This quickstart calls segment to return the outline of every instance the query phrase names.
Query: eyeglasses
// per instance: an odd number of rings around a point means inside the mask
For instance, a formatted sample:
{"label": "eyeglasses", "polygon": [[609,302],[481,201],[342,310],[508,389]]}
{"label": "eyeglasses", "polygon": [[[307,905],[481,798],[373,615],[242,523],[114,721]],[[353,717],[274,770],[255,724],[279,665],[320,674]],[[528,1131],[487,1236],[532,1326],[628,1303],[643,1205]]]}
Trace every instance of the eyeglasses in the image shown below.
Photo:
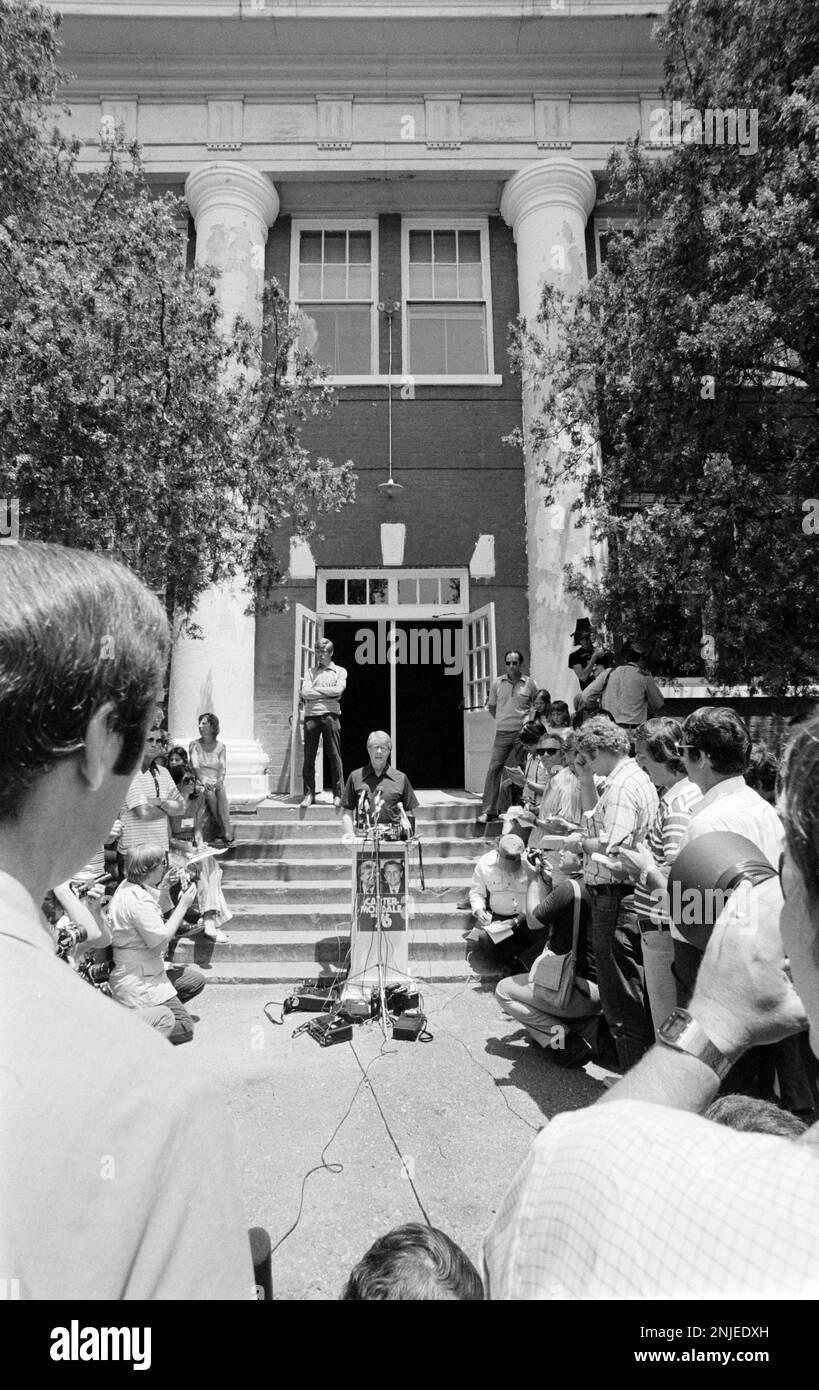
{"label": "eyeglasses", "polygon": [[515,666],[520,665],[520,660],[508,660],[504,663],[508,666]]}
{"label": "eyeglasses", "polygon": [[553,747],[545,747],[539,750],[541,753],[546,754],[555,755],[563,753],[563,748],[551,746]]}
{"label": "eyeglasses", "polygon": [[679,743],[675,745],[676,752],[680,757],[686,749],[689,750],[692,756],[692,760],[694,760],[694,754],[698,758],[702,755],[702,751],[695,745],[687,743]]}
{"label": "eyeglasses", "polygon": [[148,743],[157,743],[165,746],[165,740],[159,737],[153,736],[149,736],[146,741]]}

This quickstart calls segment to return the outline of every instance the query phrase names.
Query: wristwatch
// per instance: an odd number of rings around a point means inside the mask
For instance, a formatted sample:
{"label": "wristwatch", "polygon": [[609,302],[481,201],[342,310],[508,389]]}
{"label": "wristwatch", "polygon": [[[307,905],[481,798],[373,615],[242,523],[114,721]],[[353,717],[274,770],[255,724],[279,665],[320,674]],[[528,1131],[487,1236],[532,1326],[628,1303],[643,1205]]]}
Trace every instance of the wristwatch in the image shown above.
{"label": "wristwatch", "polygon": [[657,1031],[657,1039],[659,1043],[697,1058],[713,1069],[721,1081],[732,1066],[732,1062],[721,1053],[708,1037],[704,1030],[686,1009],[676,1007],[672,1011]]}

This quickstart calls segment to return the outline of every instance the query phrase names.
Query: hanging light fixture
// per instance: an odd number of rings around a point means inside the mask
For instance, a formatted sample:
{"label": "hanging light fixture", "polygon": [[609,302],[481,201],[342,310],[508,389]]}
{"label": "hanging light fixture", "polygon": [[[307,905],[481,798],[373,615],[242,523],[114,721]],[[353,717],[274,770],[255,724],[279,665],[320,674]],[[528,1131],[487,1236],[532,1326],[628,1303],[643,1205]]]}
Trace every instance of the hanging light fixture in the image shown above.
{"label": "hanging light fixture", "polygon": [[385,313],[388,320],[389,329],[388,378],[388,480],[378,485],[378,490],[391,498],[405,489],[393,479],[392,468],[392,375],[393,353],[393,316],[400,308],[400,304],[397,300],[389,307],[381,301],[377,304],[378,311]]}

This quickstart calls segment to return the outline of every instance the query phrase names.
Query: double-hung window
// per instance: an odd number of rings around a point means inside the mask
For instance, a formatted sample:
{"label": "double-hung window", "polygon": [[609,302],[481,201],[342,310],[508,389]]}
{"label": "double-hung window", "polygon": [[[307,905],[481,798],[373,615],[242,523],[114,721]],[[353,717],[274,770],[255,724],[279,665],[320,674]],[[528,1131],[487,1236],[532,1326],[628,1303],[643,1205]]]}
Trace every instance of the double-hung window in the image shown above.
{"label": "double-hung window", "polygon": [[377,321],[375,308],[377,275],[377,221],[368,219],[336,223],[294,220],[291,257],[291,300],[303,318],[299,345],[333,376],[371,375],[377,371]]}
{"label": "double-hung window", "polygon": [[404,370],[413,375],[484,377],[493,372],[488,231],[486,219],[449,221],[405,219],[403,226],[403,279],[405,299],[404,330]]}

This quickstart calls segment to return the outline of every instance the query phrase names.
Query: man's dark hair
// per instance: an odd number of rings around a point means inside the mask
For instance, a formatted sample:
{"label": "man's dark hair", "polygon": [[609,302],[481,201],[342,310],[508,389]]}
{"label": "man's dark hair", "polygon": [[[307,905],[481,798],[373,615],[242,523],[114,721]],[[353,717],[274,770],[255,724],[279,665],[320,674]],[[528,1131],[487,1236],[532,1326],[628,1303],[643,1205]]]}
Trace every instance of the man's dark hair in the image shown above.
{"label": "man's dark hair", "polygon": [[409,1224],[396,1228],[376,1241],[353,1269],[341,1297],[343,1301],[480,1301],[484,1299],[483,1287],[477,1270],[459,1246],[440,1230],[419,1224]]}
{"label": "man's dark hair", "polygon": [[782,813],[785,826],[787,849],[805,883],[812,913],[819,914],[819,717],[798,730],[785,752],[782,770],[784,793]]}
{"label": "man's dark hair", "polygon": [[164,677],[169,649],[168,623],[159,602],[133,574],[111,559],[42,542],[26,541],[0,550],[0,821],[17,819],[30,787],[58,761],[82,750],[89,720],[104,703],[113,702],[122,746],[114,772],[125,776],[135,768],[142,752],[146,724],[153,714]]}
{"label": "man's dark hair", "polygon": [[753,747],[749,764],[745,774],[746,783],[771,804],[775,803],[779,773],[779,758],[772,750],[763,745]]}
{"label": "man's dark hair", "polygon": [[682,728],[676,719],[666,716],[661,716],[647,721],[638,727],[634,734],[635,744],[644,744],[649,755],[656,762],[668,765],[671,770],[680,774],[685,775],[685,765],[676,750],[683,740]]}
{"label": "man's dark hair", "polygon": [[742,775],[748,765],[752,743],[746,724],[731,707],[704,706],[697,709],[687,716],[683,724],[683,740],[709,756],[715,772],[725,776]]}
{"label": "man's dark hair", "polygon": [[781,1109],[772,1102],[740,1094],[729,1094],[715,1100],[704,1113],[706,1119],[738,1131],[762,1133],[797,1139],[808,1129],[807,1123],[792,1113]]}
{"label": "man's dark hair", "polygon": [[504,662],[513,656],[518,658],[521,665],[524,663],[524,653],[519,649],[510,649],[504,653]]}

